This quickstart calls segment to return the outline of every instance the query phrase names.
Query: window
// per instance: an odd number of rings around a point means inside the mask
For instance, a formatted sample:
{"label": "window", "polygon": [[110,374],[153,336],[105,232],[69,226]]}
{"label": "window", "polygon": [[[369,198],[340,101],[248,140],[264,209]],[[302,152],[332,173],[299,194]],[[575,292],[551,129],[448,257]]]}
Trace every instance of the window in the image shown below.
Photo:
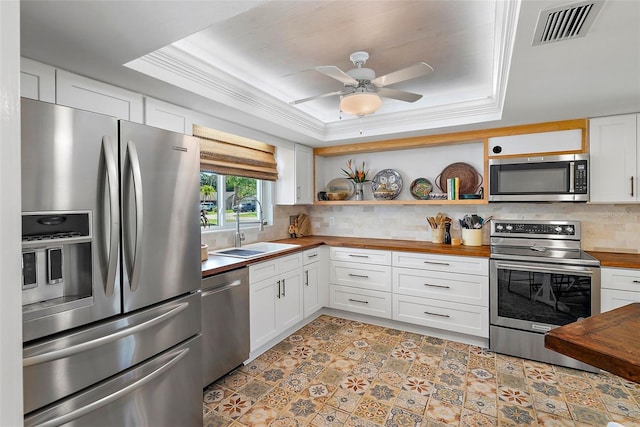
{"label": "window", "polygon": [[[200,171],[200,217],[201,231],[206,231],[236,227],[236,218],[239,217],[241,227],[259,226],[261,220],[265,225],[271,215],[270,202],[270,193],[271,183],[253,178],[223,175],[206,171]],[[237,191],[238,201],[234,200]]]}

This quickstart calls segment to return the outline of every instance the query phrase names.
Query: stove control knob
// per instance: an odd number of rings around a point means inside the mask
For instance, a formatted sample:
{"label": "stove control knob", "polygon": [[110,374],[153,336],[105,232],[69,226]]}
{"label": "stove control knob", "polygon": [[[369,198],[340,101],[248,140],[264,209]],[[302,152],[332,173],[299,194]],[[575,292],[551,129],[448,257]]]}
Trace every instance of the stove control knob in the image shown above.
{"label": "stove control knob", "polygon": [[558,226],[556,226],[555,228],[554,226],[554,231],[557,233],[561,233],[562,231],[562,227]]}
{"label": "stove control knob", "polygon": [[565,227],[565,233],[569,235],[573,235],[574,233],[574,228],[572,226],[569,226]]}
{"label": "stove control knob", "polygon": [[497,226],[496,224],[496,230],[501,231],[503,230],[504,226],[502,224],[498,224]]}
{"label": "stove control knob", "polygon": [[513,230],[513,226],[511,225],[507,225],[506,228],[507,231],[511,231]]}

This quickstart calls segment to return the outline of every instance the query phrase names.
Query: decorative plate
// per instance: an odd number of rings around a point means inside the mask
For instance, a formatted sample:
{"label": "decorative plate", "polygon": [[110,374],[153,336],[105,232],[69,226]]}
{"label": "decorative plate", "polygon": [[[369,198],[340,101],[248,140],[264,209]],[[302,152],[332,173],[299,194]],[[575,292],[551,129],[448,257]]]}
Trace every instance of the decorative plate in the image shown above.
{"label": "decorative plate", "polygon": [[417,178],[411,183],[410,187],[410,191],[413,197],[419,200],[426,200],[433,187],[431,182],[427,179],[423,178]]}
{"label": "decorative plate", "polygon": [[348,199],[353,196],[355,189],[353,182],[349,179],[345,178],[337,178],[330,181],[327,185],[327,195],[333,195],[334,200],[344,200]]}
{"label": "decorative plate", "polygon": [[371,186],[373,194],[376,199],[386,199],[390,200],[396,198],[401,192],[403,185],[403,181],[401,175],[396,171],[392,169],[384,169],[376,174],[373,179]]}

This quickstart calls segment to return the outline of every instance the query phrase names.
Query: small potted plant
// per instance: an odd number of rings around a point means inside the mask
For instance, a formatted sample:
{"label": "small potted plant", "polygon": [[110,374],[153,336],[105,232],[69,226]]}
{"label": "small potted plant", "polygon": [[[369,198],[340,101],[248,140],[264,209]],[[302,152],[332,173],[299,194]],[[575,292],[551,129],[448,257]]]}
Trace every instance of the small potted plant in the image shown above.
{"label": "small potted plant", "polygon": [[365,161],[362,162],[362,167],[363,168],[359,169],[351,159],[347,161],[347,169],[342,169],[342,170],[348,178],[354,182],[355,186],[355,200],[363,200],[363,191],[362,184],[371,181],[367,179],[368,170],[365,170]]}

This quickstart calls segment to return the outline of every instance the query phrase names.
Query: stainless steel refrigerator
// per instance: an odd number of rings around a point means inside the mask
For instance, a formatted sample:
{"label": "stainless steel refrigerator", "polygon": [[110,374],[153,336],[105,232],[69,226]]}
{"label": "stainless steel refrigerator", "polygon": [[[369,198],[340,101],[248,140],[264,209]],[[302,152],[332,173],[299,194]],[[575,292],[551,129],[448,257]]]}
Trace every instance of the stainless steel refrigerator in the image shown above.
{"label": "stainless steel refrigerator", "polygon": [[176,426],[201,425],[201,349],[199,223],[199,141],[195,138],[89,112],[22,98],[22,236],[23,352],[25,425],[133,425]]}

